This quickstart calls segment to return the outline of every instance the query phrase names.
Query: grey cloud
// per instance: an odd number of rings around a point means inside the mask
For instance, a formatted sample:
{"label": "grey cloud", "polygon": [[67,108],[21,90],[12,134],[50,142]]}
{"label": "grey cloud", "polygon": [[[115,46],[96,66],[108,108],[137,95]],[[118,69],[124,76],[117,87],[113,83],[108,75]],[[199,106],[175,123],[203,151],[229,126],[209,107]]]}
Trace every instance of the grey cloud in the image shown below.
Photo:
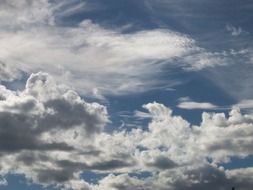
{"label": "grey cloud", "polygon": [[39,182],[43,184],[43,183],[47,184],[51,184],[58,183],[60,184],[74,178],[74,176],[73,171],[69,170],[61,169],[46,169],[42,170],[38,170],[36,171],[37,175],[36,177],[38,181]]}
{"label": "grey cloud", "polygon": [[207,164],[200,167],[196,167],[191,169],[189,167],[188,171],[184,171],[184,177],[177,179],[174,185],[173,189],[178,190],[202,190],[204,189],[211,190],[215,189],[220,190],[228,190],[233,188],[231,187],[236,187],[236,189],[248,190],[252,188],[251,172],[248,171],[243,169],[242,170],[241,174],[244,173],[247,177],[241,175],[240,176],[238,171],[232,172],[234,175],[233,177],[230,176],[230,172],[220,168],[218,168],[209,164]]}
{"label": "grey cloud", "polygon": [[123,175],[114,176],[116,175],[110,175],[101,180],[99,185],[101,185],[96,189],[101,190],[107,190],[111,189],[120,190],[133,190],[131,189],[140,190],[150,190],[154,188],[151,186],[149,186],[144,182],[135,178],[131,177],[126,174],[121,174]]}
{"label": "grey cloud", "polygon": [[[227,178],[225,172],[217,168],[210,165],[204,165],[204,166],[192,168],[188,168],[188,170],[183,172],[179,178],[178,176],[173,185],[173,189],[180,190],[186,189],[187,190],[201,190],[205,189],[209,190],[213,189],[222,190],[232,189],[233,183],[228,179]],[[184,174],[185,178],[183,176]]]}
{"label": "grey cloud", "polygon": [[67,160],[60,160],[56,161],[57,165],[62,168],[67,168],[77,170],[75,169],[81,170],[79,169],[86,170],[90,170],[107,171],[111,171],[115,169],[127,167],[133,166],[133,163],[127,163],[127,161],[119,160],[113,160],[97,162],[90,164],[78,162],[74,162]]}
{"label": "grey cloud", "polygon": [[76,162],[71,161],[67,160],[59,160],[55,162],[57,163],[57,165],[61,168],[65,168],[65,169],[67,168],[71,170],[71,169],[74,170],[80,169],[84,170],[89,167],[87,165],[86,163]]}
{"label": "grey cloud", "polygon": [[173,161],[171,160],[167,157],[163,156],[159,156],[155,158],[154,162],[148,163],[147,162],[147,166],[156,167],[163,170],[168,169],[170,169],[175,167],[178,165]]}
{"label": "grey cloud", "polygon": [[21,75],[20,71],[19,71],[16,69],[9,66],[7,65],[9,64],[6,64],[0,61],[0,77],[1,81],[11,81],[15,79],[17,79],[21,77]]}
{"label": "grey cloud", "polygon": [[253,168],[251,167],[247,168],[244,168],[236,169],[229,171],[227,171],[227,174],[229,178],[236,187],[238,189],[246,190],[251,189],[251,188],[253,185],[253,180],[252,176],[253,172]]}
{"label": "grey cloud", "polygon": [[99,170],[111,170],[115,169],[120,168],[130,167],[134,165],[134,163],[128,163],[127,161],[119,160],[109,160],[111,161],[106,161],[95,163],[94,163],[90,166],[89,167],[90,169]]}
{"label": "grey cloud", "polygon": [[123,190],[121,189],[130,190],[134,189],[143,190],[152,190],[150,189],[167,190],[169,189],[174,190],[202,190],[204,189],[211,190],[215,189],[220,190],[229,190],[233,187],[245,190],[249,190],[252,184],[250,176],[248,179],[238,176],[234,177],[230,177],[225,171],[209,164],[207,164],[200,166],[192,166],[187,168],[174,170],[175,171],[167,171],[160,173],[158,178],[154,176],[146,180],[142,180],[126,175],[113,176],[109,176],[105,178],[100,182],[100,186],[99,190],[108,190],[112,188],[118,190]]}
{"label": "grey cloud", "polygon": [[93,134],[101,131],[101,127],[104,123],[104,120],[98,115],[91,113],[88,111],[89,107],[84,104],[80,103],[81,102],[75,103],[71,102],[67,99],[53,99],[55,100],[50,100],[45,103],[45,107],[49,109],[53,109],[56,113],[52,115],[48,115],[48,117],[47,118],[40,121],[39,125],[49,129],[53,127],[66,128],[72,127],[73,126],[84,125],[85,129],[86,130],[88,134]]}
{"label": "grey cloud", "polygon": [[[147,130],[135,129],[128,131],[120,131],[109,134],[102,131],[108,120],[105,107],[98,104],[91,104],[86,102],[74,92],[55,83],[48,74],[38,73],[31,76],[28,81],[25,90],[21,92],[9,91],[2,87],[3,97],[0,103],[0,163],[1,171],[13,171],[20,174],[24,174],[34,182],[45,186],[54,185],[62,188],[102,190],[118,189],[133,190],[131,189],[149,190],[153,189],[164,190],[170,189],[175,190],[198,190],[215,188],[220,190],[224,190],[234,185],[248,190],[251,184],[249,176],[253,172],[247,168],[235,171],[219,168],[216,164],[228,162],[230,158],[235,156],[244,157],[252,154],[252,137],[253,131],[252,126],[253,116],[241,113],[239,109],[233,109],[227,118],[224,113],[203,113],[202,122],[199,126],[194,126],[179,116],[174,116],[171,109],[155,102],[143,106],[151,119]],[[108,175],[99,181],[97,185],[87,183],[80,178],[80,174],[86,170],[99,173],[118,173],[119,175]],[[141,172],[146,172],[153,174],[146,178],[131,177],[128,173]]]}
{"label": "grey cloud", "polygon": [[[18,173],[23,172],[36,182],[43,184],[55,184],[68,182],[75,179],[74,174],[88,167],[84,162],[82,167],[66,164],[74,162],[70,160],[65,162],[52,156],[58,152],[62,154],[72,154],[83,159],[85,157],[98,156],[101,151],[90,145],[84,146],[75,143],[81,138],[88,140],[94,138],[95,135],[101,132],[108,121],[106,109],[105,107],[96,103],[86,103],[77,93],[59,85],[47,74],[43,73],[38,73],[30,76],[27,82],[26,87],[23,91],[19,92],[11,91],[1,86],[2,98],[0,102],[0,149],[1,157],[0,162],[1,168],[8,167],[7,171],[11,170]],[[55,169],[48,167],[42,167],[43,163],[45,165],[49,164],[59,166]],[[7,156],[11,156],[13,160],[6,165],[5,161]],[[113,163],[108,163],[108,168],[113,167]],[[69,135],[67,139],[61,136],[65,134]],[[106,165],[98,165],[97,167],[106,167]],[[15,166],[18,162],[20,167]]]}
{"label": "grey cloud", "polygon": [[70,146],[65,143],[58,143],[54,142],[50,143],[44,142],[41,140],[39,138],[41,134],[41,130],[34,128],[36,118],[27,116],[28,115],[5,112],[1,112],[0,115],[0,151],[9,152],[18,152],[22,150],[66,150],[70,151],[74,149],[74,148]]}
{"label": "grey cloud", "polygon": [[25,151],[21,152],[16,158],[16,161],[19,162],[21,162],[28,166],[34,165],[32,164],[38,161],[49,161],[50,159],[49,157],[42,153],[35,152],[31,151]]}

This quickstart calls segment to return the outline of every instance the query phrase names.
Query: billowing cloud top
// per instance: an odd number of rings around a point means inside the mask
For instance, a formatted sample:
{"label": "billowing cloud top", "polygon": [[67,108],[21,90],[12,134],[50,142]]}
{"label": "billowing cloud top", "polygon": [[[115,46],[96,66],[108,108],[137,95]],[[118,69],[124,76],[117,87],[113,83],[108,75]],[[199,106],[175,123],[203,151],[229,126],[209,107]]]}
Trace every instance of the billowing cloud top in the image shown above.
{"label": "billowing cloud top", "polygon": [[[109,120],[105,107],[96,103],[87,103],[74,91],[56,83],[52,77],[44,73],[37,73],[30,76],[23,91],[11,91],[1,85],[0,118],[0,149],[1,157],[0,164],[2,177],[9,173],[25,174],[26,178],[45,186],[52,185],[63,188],[82,189],[97,189],[101,190],[120,189],[201,189],[208,187],[224,189],[233,184],[241,185],[241,189],[248,189],[253,184],[250,177],[244,178],[245,175],[251,176],[252,168],[231,170],[224,170],[219,164],[229,162],[232,157],[244,158],[253,154],[252,144],[253,122],[253,116],[241,114],[238,109],[233,109],[227,119],[223,113],[203,113],[201,126],[192,125],[181,117],[172,115],[172,110],[156,102],[143,105],[151,119],[147,130],[135,129],[128,131],[120,131],[109,134],[103,130]],[[89,183],[81,177],[84,170],[102,174],[106,176],[96,184]],[[141,173],[144,172],[150,173],[149,177],[141,178],[132,177],[129,173]]]}

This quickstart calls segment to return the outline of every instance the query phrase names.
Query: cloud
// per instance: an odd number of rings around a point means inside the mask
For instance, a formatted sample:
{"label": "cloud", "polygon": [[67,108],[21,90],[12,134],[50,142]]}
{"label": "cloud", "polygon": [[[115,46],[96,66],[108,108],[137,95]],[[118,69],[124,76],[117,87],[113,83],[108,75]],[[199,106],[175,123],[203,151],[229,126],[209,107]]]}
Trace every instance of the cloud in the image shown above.
{"label": "cloud", "polygon": [[[136,116],[150,119],[149,125],[125,131],[120,129],[107,134],[104,130],[110,120],[105,106],[95,103],[87,103],[80,95],[93,93],[96,97],[104,99],[104,94],[123,94],[140,92],[160,87],[165,83],[159,77],[167,65],[175,65],[187,70],[199,70],[220,65],[227,65],[234,56],[244,55],[244,51],[218,52],[210,52],[198,46],[197,42],[187,35],[166,29],[143,30],[131,33],[122,33],[120,30],[105,28],[89,20],[84,20],[79,23],[62,26],[58,19],[80,11],[87,11],[87,3],[69,5],[69,1],[25,0],[12,0],[0,2],[0,39],[0,80],[9,81],[22,78],[23,73],[30,75],[24,89],[20,91],[10,90],[0,85],[0,172],[1,178],[0,185],[6,185],[5,176],[9,174],[22,174],[30,181],[47,187],[51,185],[60,188],[80,190],[139,189],[177,190],[186,189],[190,190],[214,188],[223,190],[229,188],[231,184],[247,189],[252,188],[251,168],[227,170],[217,166],[230,161],[232,157],[243,158],[252,155],[253,115],[241,113],[239,109],[233,108],[228,117],[223,113],[202,113],[202,123],[196,126],[179,116],[174,115],[172,110],[164,105],[155,102],[144,105],[146,112],[136,112]],[[184,100],[177,106],[189,109],[215,109],[215,105],[205,102],[194,102],[190,100]],[[95,185],[85,181],[82,177],[83,171],[89,171],[106,176]],[[131,177],[131,173],[148,172],[152,176],[145,178]],[[239,107],[247,107],[251,100],[239,102]]]}
{"label": "cloud", "polygon": [[156,167],[160,169],[168,169],[172,168],[176,166],[176,163],[171,160],[165,156],[161,156],[163,155],[157,157],[157,159],[156,157],[154,161],[149,161],[151,162],[147,163],[147,165],[152,167]]}
{"label": "cloud", "polygon": [[[60,183],[74,179],[75,167],[69,168],[65,166],[62,168],[57,167],[57,157],[68,154],[73,156],[74,154],[91,155],[97,150],[91,146],[88,148],[83,145],[72,143],[77,139],[85,139],[88,141],[101,132],[108,121],[109,121],[105,107],[96,103],[87,103],[75,92],[63,86],[57,84],[52,77],[44,73],[37,73],[31,75],[27,81],[24,91],[12,91],[8,90],[1,85],[0,117],[0,150],[1,158],[0,163],[1,173],[13,171],[16,173],[24,173],[27,177],[42,184]],[[86,167],[85,162],[82,167]]]}
{"label": "cloud", "polygon": [[14,81],[12,80],[21,78],[21,74],[17,69],[13,68],[8,65],[4,63],[0,62],[0,77],[2,81]]}
{"label": "cloud", "polygon": [[252,109],[253,107],[253,100],[249,99],[247,100],[243,100],[234,105],[234,106],[239,108],[242,109]]}
{"label": "cloud", "polygon": [[237,28],[231,25],[226,24],[228,25],[226,25],[226,30],[231,33],[232,36],[238,36],[243,32],[241,27],[239,27]]}
{"label": "cloud", "polygon": [[[219,188],[223,190],[231,185],[239,185],[246,189],[251,185],[250,178],[242,177],[241,173],[250,173],[250,169],[225,170],[217,166],[230,161],[232,157],[244,158],[253,154],[252,143],[253,127],[252,129],[253,116],[240,113],[239,109],[233,109],[227,118],[224,113],[203,113],[201,125],[197,126],[192,125],[181,117],[173,115],[173,111],[169,108],[156,102],[143,105],[151,119],[146,130],[137,128],[126,131],[122,130],[106,133],[103,129],[108,121],[108,116],[105,107],[96,103],[87,103],[75,92],[63,85],[55,82],[50,75],[43,73],[37,73],[30,76],[23,91],[11,91],[1,85],[0,118],[0,156],[0,173],[2,177],[11,173],[21,174],[34,183],[41,184],[45,187],[52,185],[60,188],[101,190],[114,189],[155,189],[164,190],[170,188],[175,190],[188,189]],[[85,171],[89,171],[106,176],[94,184],[87,182],[80,176]],[[130,174],[139,172],[149,172],[151,176],[143,178],[134,177]]]}
{"label": "cloud", "polygon": [[[175,190],[186,189],[192,190],[194,189],[213,188],[225,190],[234,186],[244,189],[248,189],[251,183],[249,178],[245,178],[240,181],[241,177],[236,175],[232,178],[230,173],[236,172],[233,170],[225,170],[221,167],[216,166],[226,162],[230,162],[230,157],[236,157],[243,158],[253,153],[250,145],[252,142],[251,134],[252,134],[252,115],[242,115],[239,110],[233,109],[227,119],[223,113],[203,113],[202,122],[199,126],[193,126],[180,116],[173,116],[172,112],[173,111],[161,104],[155,103],[150,103],[144,106],[148,111],[149,115],[152,119],[148,126],[148,131],[144,131],[139,129],[134,129],[127,133],[115,133],[109,138],[104,139],[100,137],[100,141],[111,142],[105,146],[114,147],[113,155],[117,155],[116,152],[127,152],[133,156],[137,162],[135,167],[129,167],[127,171],[122,175],[113,175],[106,177],[100,181],[96,189],[157,189],[161,190],[170,188]],[[152,176],[145,179],[139,179],[125,174],[132,172],[131,168],[135,169],[140,168],[139,170],[152,172]]]}
{"label": "cloud", "polygon": [[165,60],[170,60],[183,55],[191,50],[191,47],[194,42],[186,36],[171,31],[161,30],[155,30],[138,32],[133,34],[122,34],[118,32],[105,29],[87,20],[82,22],[79,26],[74,28],[48,27],[39,28],[33,27],[17,33],[7,32],[2,33],[3,37],[0,46],[1,52],[0,59],[11,67],[21,70],[26,73],[44,71],[49,73],[54,76],[59,81],[65,80],[68,84],[73,84],[75,88],[84,93],[93,92],[95,88],[97,92],[110,93],[122,93],[140,91],[151,88],[159,84],[159,80],[149,80],[153,76],[158,76],[161,71],[163,64],[158,61]]}
{"label": "cloud", "polygon": [[48,23],[53,22],[52,17],[53,19],[52,15],[50,3],[46,0],[30,1],[32,0],[19,0],[21,1],[13,0],[2,0],[0,4],[0,15],[1,27],[3,27],[12,30],[12,29],[16,30],[16,29],[24,27],[31,24],[44,24]]}
{"label": "cloud", "polygon": [[[111,189],[109,188],[119,189],[123,188],[128,189],[169,189],[200,189],[207,188],[226,189],[230,188],[234,185],[247,190],[250,186],[250,179],[244,178],[242,182],[239,175],[232,179],[230,172],[234,173],[234,170],[225,170],[216,166],[225,162],[230,162],[230,157],[237,157],[242,158],[252,154],[253,149],[249,147],[252,141],[251,135],[252,131],[252,115],[243,115],[237,110],[232,110],[228,118],[222,113],[203,113],[201,126],[192,126],[180,116],[173,116],[171,110],[163,105],[156,103],[151,103],[144,106],[149,112],[152,119],[148,127],[148,131],[133,130],[122,137],[120,133],[115,135],[114,139],[123,141],[122,150],[126,149],[125,145],[128,145],[128,152],[134,151],[136,160],[138,160],[142,171],[147,171],[154,172],[151,178],[142,180],[131,177],[127,175],[111,176],[100,181],[100,189]],[[133,145],[137,148],[132,149]],[[155,171],[159,173],[156,176]],[[240,185],[242,183],[246,184]]]}
{"label": "cloud", "polygon": [[[93,7],[85,2],[75,2],[71,3],[67,2],[41,0],[37,1],[20,0],[20,1],[13,0],[1,2],[1,14],[4,15],[0,32],[1,39],[0,44],[0,60],[6,65],[12,69],[12,78],[20,77],[18,73],[24,73],[29,74],[41,71],[49,73],[55,77],[57,81],[65,81],[69,86],[73,85],[74,89],[83,94],[94,95],[100,98],[105,94],[124,94],[141,92],[167,85],[167,88],[174,85],[172,81],[168,87],[168,82],[164,81],[159,77],[166,65],[171,65],[180,66],[185,69],[199,70],[211,66],[224,64],[225,58],[213,54],[198,46],[194,39],[187,35],[166,29],[162,29],[144,30],[131,33],[123,33],[119,30],[106,28],[94,23],[90,20],[83,20],[73,25],[62,26],[57,20],[72,12],[88,10]],[[4,73],[8,74],[8,70]]]}
{"label": "cloud", "polygon": [[187,97],[185,98],[180,98],[179,100],[179,104],[177,106],[178,108],[185,109],[201,109],[210,110],[208,109],[212,110],[220,108],[219,107],[215,105],[208,102],[195,102],[190,99]]}
{"label": "cloud", "polygon": [[231,180],[238,184],[238,188],[239,187],[242,189],[246,189],[244,190],[250,189],[250,188],[252,185],[252,176],[253,168],[251,167],[247,168],[235,169],[231,171],[228,171],[228,175]]}
{"label": "cloud", "polygon": [[1,179],[0,182],[0,186],[4,186],[8,185],[8,183],[6,179]]}

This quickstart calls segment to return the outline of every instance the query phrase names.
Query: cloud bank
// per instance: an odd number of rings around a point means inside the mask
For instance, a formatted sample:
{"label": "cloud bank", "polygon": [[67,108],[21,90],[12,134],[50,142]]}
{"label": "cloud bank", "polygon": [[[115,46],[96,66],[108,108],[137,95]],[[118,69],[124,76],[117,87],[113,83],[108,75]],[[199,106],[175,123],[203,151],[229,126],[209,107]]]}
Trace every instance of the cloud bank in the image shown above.
{"label": "cloud bank", "polygon": [[[253,154],[252,144],[253,124],[253,115],[241,114],[237,108],[232,110],[227,118],[224,113],[202,113],[202,123],[198,126],[193,125],[179,116],[174,116],[171,109],[156,102],[143,105],[151,119],[146,130],[140,129],[123,130],[115,131],[111,134],[105,132],[104,129],[110,120],[105,107],[96,103],[87,103],[75,92],[67,87],[57,83],[50,75],[41,72],[30,76],[23,91],[11,91],[1,85],[0,118],[0,169],[1,177],[14,173],[24,175],[28,180],[46,187],[50,185],[64,189],[70,188],[75,190],[88,189],[94,190],[125,189],[173,189],[177,190],[186,189],[192,190],[207,188],[227,189],[234,185],[246,190],[252,186],[252,168],[245,168],[229,170],[219,166],[223,163],[230,162],[230,158],[237,157],[242,159]],[[85,181],[82,177],[83,171],[90,171],[105,176],[96,184]],[[151,173],[148,177],[135,177],[130,174],[144,172]],[[7,184],[3,179],[1,185]]]}

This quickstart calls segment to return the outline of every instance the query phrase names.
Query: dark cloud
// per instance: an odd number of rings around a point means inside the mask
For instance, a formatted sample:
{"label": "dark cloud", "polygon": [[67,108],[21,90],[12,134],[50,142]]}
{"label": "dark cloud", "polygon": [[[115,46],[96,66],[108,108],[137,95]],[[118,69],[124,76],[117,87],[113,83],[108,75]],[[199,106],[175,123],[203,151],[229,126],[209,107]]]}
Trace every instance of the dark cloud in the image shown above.
{"label": "dark cloud", "polygon": [[[10,91],[3,87],[0,88],[2,97],[0,103],[0,151],[1,155],[0,164],[1,168],[5,165],[6,157],[11,156],[14,161],[5,166],[16,172],[21,171],[29,175],[35,181],[42,184],[55,184],[68,182],[75,179],[74,174],[89,167],[83,160],[82,164],[74,161],[68,156],[66,160],[62,159],[60,155],[74,155],[83,159],[85,155],[89,158],[92,156],[97,156],[102,152],[91,145],[84,146],[80,144],[76,144],[73,142],[84,138],[88,141],[103,130],[104,126],[108,120],[107,115],[106,108],[96,103],[87,103],[75,92],[56,84],[50,76],[44,73],[31,74],[26,84],[26,88],[20,92]],[[109,163],[104,165],[98,165],[95,167],[108,168],[113,167],[113,163]],[[116,162],[115,167],[121,164]],[[18,170],[15,165],[19,165]],[[66,139],[63,135],[67,135]]]}
{"label": "dark cloud", "polygon": [[94,163],[90,166],[89,167],[90,169],[99,170],[111,170],[119,168],[123,168],[132,166],[135,164],[133,163],[128,163],[126,159],[126,161],[118,160],[109,160],[111,161],[106,161],[95,163]]}
{"label": "dark cloud", "polygon": [[170,169],[175,167],[178,165],[173,161],[171,160],[167,157],[163,156],[159,156],[155,158],[154,162],[148,163],[147,162],[147,166],[155,167],[163,170],[164,169]]}
{"label": "dark cloud", "polygon": [[36,171],[37,175],[36,177],[38,181],[38,182],[47,184],[51,184],[58,183],[60,184],[74,178],[73,172],[74,171],[61,169],[57,170],[49,169],[45,169],[43,170],[38,170]]}
{"label": "dark cloud", "polygon": [[[65,130],[73,128],[77,126],[81,126],[85,133],[89,136],[100,131],[106,121],[106,117],[104,114],[104,108],[99,105],[94,105],[86,103],[75,93],[69,91],[61,93],[60,89],[49,89],[55,85],[48,75],[40,73],[31,76],[28,80],[26,87],[22,95],[17,95],[11,94],[4,100],[0,102],[1,111],[0,112],[0,150],[5,151],[11,151],[12,152],[24,150],[39,150],[43,151],[52,150],[73,150],[74,148],[63,142],[53,142],[49,143],[42,140],[41,137],[45,132]],[[44,91],[48,92],[43,94]]]}
{"label": "dark cloud", "polygon": [[37,162],[41,162],[50,161],[50,158],[44,154],[39,152],[27,151],[23,151],[23,152],[19,154],[16,158],[16,161],[19,162],[23,163],[28,166],[32,166],[33,164]]}

